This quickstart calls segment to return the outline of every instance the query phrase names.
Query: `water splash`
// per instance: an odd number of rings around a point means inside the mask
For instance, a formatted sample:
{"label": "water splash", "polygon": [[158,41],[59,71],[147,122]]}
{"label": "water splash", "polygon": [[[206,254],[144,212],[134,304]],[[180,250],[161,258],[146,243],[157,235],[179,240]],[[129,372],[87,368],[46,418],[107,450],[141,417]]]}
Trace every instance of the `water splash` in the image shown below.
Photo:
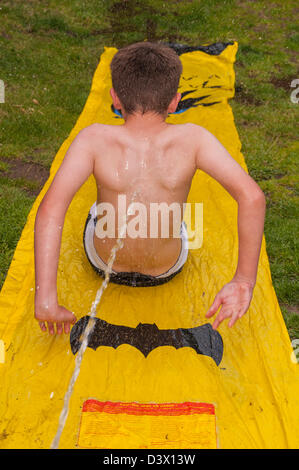
{"label": "water splash", "polygon": [[50,448],[53,449],[58,449],[60,438],[64,428],[69,410],[69,404],[73,391],[74,386],[79,375],[84,353],[88,345],[88,339],[93,329],[95,322],[94,318],[95,318],[97,309],[103,294],[108,285],[113,264],[114,263],[117,251],[122,248],[124,243],[123,238],[126,232],[128,215],[130,206],[135,199],[138,193],[137,189],[133,194],[126,214],[124,222],[120,229],[117,241],[111,251],[107,266],[104,272],[105,276],[100,288],[97,292],[96,296],[91,308],[89,321],[84,331],[81,345],[76,357],[74,371],[69,383],[68,388],[64,397],[64,405],[59,418],[58,428]]}

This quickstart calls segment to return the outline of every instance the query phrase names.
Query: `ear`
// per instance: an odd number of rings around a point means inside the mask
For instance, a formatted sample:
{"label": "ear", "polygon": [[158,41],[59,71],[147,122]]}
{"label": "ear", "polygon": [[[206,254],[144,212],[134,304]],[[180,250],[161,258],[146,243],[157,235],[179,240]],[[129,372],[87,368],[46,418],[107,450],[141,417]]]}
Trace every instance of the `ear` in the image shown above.
{"label": "ear", "polygon": [[114,109],[121,109],[121,104],[119,99],[114,89],[112,87],[110,90],[110,94],[112,98],[114,107],[116,108]]}
{"label": "ear", "polygon": [[167,113],[174,113],[176,110],[179,102],[181,98],[181,93],[176,93],[176,94],[170,103],[168,107]]}

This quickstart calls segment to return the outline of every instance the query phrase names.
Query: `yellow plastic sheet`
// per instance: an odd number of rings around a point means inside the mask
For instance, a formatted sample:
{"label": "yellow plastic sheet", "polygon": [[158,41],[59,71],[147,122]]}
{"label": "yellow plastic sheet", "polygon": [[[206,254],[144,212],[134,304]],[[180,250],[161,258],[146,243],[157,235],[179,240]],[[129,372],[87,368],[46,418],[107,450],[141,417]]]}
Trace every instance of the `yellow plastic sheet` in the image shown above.
{"label": "yellow plastic sheet", "polygon": [[[200,442],[206,442],[206,447],[231,448],[297,448],[299,443],[298,366],[294,363],[291,345],[272,284],[265,243],[263,239],[256,286],[249,312],[230,329],[224,321],[219,328],[224,344],[224,354],[219,366],[209,357],[197,354],[194,349],[187,347],[176,349],[170,346],[157,347],[146,358],[138,349],[126,344],[114,349],[110,347],[87,348],[70,403],[69,414],[60,441],[60,448],[90,447],[119,448],[144,448],[153,446],[158,438],[162,448],[167,446],[167,437],[177,431],[172,448],[200,447]],[[33,230],[36,211],[71,142],[81,129],[95,122],[118,125],[124,122],[112,109],[109,91],[111,84],[109,64],[117,49],[106,47],[93,79],[91,91],[85,106],[74,128],[60,149],[53,163],[49,179],[34,204],[19,242],[0,296],[0,339],[4,342],[5,360],[0,365],[0,448],[49,448],[56,433],[64,396],[72,374],[75,360],[67,335],[52,337],[41,332],[34,316],[34,269]],[[233,276],[238,256],[237,204],[219,184],[205,173],[198,171],[194,178],[188,202],[203,202],[203,246],[191,251],[182,272],[168,283],[157,287],[137,288],[109,284],[96,313],[100,318],[111,323],[135,327],[140,323],[155,323],[160,329],[192,327],[208,323],[204,316],[216,293]],[[194,91],[185,97],[205,97],[183,112],[168,116],[168,123],[192,122],[204,126],[216,136],[242,167],[246,168],[228,99],[234,96],[234,63],[237,47],[236,43],[226,47],[220,55],[210,55],[199,50],[182,54],[183,71],[179,92]],[[68,210],[64,227],[58,276],[59,302],[76,313],[77,319],[88,314],[102,280],[94,273],[85,256],[82,244],[82,234],[87,213],[96,196],[95,184],[92,176],[77,193]],[[173,426],[172,416],[134,415],[133,421],[127,412],[113,414],[114,434],[110,413],[94,415],[105,431],[96,441],[88,439],[84,403],[91,399],[104,403],[122,403],[125,411],[127,403],[135,403],[143,409],[147,404],[166,405],[180,409],[184,403],[191,403],[194,410],[199,403],[214,407],[216,428],[209,421],[202,429],[203,416],[192,412],[174,417],[177,424]],[[190,432],[181,432],[191,421],[193,429],[202,430],[196,446]],[[157,417],[164,422],[158,427]]]}

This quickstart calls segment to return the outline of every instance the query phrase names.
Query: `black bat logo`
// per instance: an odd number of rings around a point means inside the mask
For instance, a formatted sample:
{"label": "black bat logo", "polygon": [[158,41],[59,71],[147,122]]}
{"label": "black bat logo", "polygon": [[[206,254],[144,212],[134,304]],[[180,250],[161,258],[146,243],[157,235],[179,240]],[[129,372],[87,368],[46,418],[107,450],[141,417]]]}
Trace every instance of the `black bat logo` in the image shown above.
{"label": "black bat logo", "polygon": [[[195,90],[191,90],[180,93],[182,96],[180,101],[178,104],[176,111],[170,114],[178,114],[182,113],[186,111],[192,107],[203,106],[205,107],[214,105],[220,103],[220,101],[206,102],[201,103],[201,101],[205,99],[210,97],[212,95],[206,95],[195,97],[190,97],[186,99],[184,99],[187,94],[195,92],[193,91]],[[122,114],[120,110],[115,108],[113,104],[112,103],[111,108],[112,112],[116,114],[117,116],[123,118]],[[209,87],[212,88],[221,88],[221,86],[212,86],[214,87]],[[206,86],[206,82],[204,82],[203,87]]]}
{"label": "black bat logo", "polygon": [[[143,324],[139,323],[136,328],[111,324],[97,317],[92,319],[94,325],[89,335],[87,346],[95,350],[101,346],[109,346],[115,348],[123,344],[128,344],[138,349],[147,357],[150,352],[156,348],[162,346],[172,346],[176,348],[189,347],[193,348],[197,353],[208,356],[214,359],[215,363],[219,365],[223,355],[223,342],[220,334],[212,328],[211,324],[205,324],[194,328],[160,329],[154,324]],[[70,341],[72,353],[76,354],[80,348],[83,333],[91,316],[84,316],[73,326],[70,336]]]}
{"label": "black bat logo", "polygon": [[211,44],[204,46],[189,46],[184,44],[174,43],[163,43],[168,46],[175,50],[175,52],[179,55],[181,55],[185,53],[196,51],[202,51],[210,55],[219,55],[225,50],[228,45],[232,45],[235,43],[232,41],[228,42],[219,42]]}

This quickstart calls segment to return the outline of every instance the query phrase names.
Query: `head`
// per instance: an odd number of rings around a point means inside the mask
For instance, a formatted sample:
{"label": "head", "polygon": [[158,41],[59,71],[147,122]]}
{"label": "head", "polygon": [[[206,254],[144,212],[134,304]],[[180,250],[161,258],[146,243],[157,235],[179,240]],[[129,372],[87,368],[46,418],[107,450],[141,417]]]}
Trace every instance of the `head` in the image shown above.
{"label": "head", "polygon": [[174,50],[167,46],[159,43],[145,42],[139,42],[125,47],[119,50],[114,56],[111,62],[112,88],[110,92],[115,106],[118,109],[122,108],[127,115],[138,113],[144,114],[150,112],[166,117],[169,112],[174,112],[180,99],[180,95],[177,91],[182,70],[182,64],[178,56]]}

